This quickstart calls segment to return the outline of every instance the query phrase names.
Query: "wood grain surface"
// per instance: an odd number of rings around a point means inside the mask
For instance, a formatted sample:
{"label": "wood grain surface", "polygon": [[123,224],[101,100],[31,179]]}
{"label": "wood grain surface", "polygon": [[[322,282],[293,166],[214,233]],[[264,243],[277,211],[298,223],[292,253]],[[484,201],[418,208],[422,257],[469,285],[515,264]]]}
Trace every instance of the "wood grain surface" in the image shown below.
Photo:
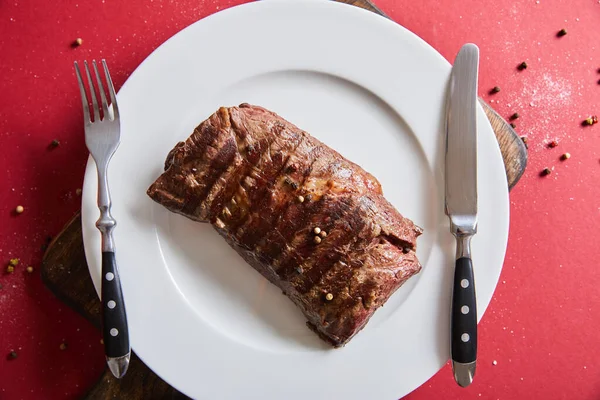
{"label": "wood grain surface", "polygon": [[[42,262],[42,280],[56,296],[100,328],[100,303],[88,272],[83,246],[80,215],[78,213],[66,226],[64,230],[50,244]],[[117,381],[107,369],[97,382],[84,399],[90,400],[115,399],[141,400],[152,399],[187,399],[188,397],[179,392],[157,376],[133,354],[129,370],[123,379]],[[496,135],[504,160],[509,188],[513,187],[518,181],[525,169],[527,161],[527,152],[523,143],[511,127],[488,105],[480,99],[483,107]],[[361,7],[385,16],[379,9],[367,0],[339,0],[339,1]]]}
{"label": "wood grain surface", "polygon": [[496,136],[503,157],[509,190],[515,186],[525,171],[527,163],[527,150],[523,141],[506,121],[485,102],[479,98],[480,102],[490,122]]}

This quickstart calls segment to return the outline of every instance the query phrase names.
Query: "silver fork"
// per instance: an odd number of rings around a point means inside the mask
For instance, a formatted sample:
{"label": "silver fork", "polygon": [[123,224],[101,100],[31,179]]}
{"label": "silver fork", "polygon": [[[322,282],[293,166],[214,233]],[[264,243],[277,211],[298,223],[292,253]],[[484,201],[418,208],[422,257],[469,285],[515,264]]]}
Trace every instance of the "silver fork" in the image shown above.
{"label": "silver fork", "polygon": [[[92,62],[97,84],[97,90],[94,85],[87,62],[83,63],[89,86],[93,112],[93,122],[90,115],[90,110],[85,87],[78,64],[74,63],[77,78],[81,94],[84,118],[85,138],[86,145],[94,160],[97,167],[98,179],[98,191],[97,202],[101,217],[96,221],[96,227],[100,230],[102,239],[102,272],[101,289],[103,336],[107,363],[113,375],[118,378],[123,377],[128,369],[131,351],[130,347],[126,312],[115,255],[115,248],[112,232],[117,223],[111,214],[111,202],[107,176],[108,165],[110,160],[120,143],[120,118],[113,84],[105,60],[101,60],[110,98],[110,105],[108,104],[101,78],[95,60]],[[101,99],[102,119],[96,95],[98,89]]]}

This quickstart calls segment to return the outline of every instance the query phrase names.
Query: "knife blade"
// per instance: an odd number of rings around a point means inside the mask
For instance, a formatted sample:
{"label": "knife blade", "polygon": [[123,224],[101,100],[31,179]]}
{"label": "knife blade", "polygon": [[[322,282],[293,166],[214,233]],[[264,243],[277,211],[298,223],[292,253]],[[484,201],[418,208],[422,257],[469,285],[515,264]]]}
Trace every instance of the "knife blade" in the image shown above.
{"label": "knife blade", "polygon": [[445,209],[450,221],[450,228],[457,241],[453,289],[451,308],[451,354],[454,379],[462,388],[472,384],[476,369],[477,347],[477,313],[474,275],[470,244],[472,236],[477,232],[477,130],[476,115],[479,50],[476,45],[469,43],[463,46],[456,57],[451,73],[447,104],[446,128],[445,183]]}

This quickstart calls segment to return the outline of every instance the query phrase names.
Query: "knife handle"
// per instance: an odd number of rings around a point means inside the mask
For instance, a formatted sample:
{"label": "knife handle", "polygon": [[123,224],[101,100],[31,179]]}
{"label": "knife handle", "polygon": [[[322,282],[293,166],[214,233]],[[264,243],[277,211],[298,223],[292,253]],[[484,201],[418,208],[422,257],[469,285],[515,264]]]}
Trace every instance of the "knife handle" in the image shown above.
{"label": "knife handle", "polygon": [[105,354],[107,359],[128,356],[130,352],[130,347],[126,311],[121,286],[119,275],[114,252],[108,251],[103,251],[102,256],[102,309],[103,337],[105,348]]}
{"label": "knife handle", "polygon": [[477,353],[477,315],[475,287],[473,267],[471,258],[465,257],[461,257],[456,260],[455,268],[452,303],[451,322],[451,353],[453,361],[464,364],[476,362]]}

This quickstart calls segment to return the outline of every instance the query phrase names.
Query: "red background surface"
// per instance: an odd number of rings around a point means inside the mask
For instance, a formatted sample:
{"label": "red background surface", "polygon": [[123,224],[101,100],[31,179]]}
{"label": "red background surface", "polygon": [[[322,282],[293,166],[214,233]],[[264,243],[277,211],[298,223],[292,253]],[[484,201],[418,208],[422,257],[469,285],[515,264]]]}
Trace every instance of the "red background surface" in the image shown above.
{"label": "red background surface", "polygon": [[[511,227],[507,255],[499,286],[480,326],[480,346],[477,379],[467,390],[455,386],[448,365],[407,399],[600,399],[599,293],[600,276],[598,272],[600,209],[599,160],[600,126],[581,127],[582,118],[600,113],[599,55],[600,0],[528,0],[501,2],[470,0],[377,0],[377,5],[399,23],[419,35],[451,61],[462,44],[470,40],[481,47],[480,93],[505,118],[518,111],[517,130],[529,138],[529,165],[526,173],[511,195]],[[211,13],[238,4],[243,0],[56,1],[51,5],[44,1],[8,0],[0,5],[0,242],[0,262],[2,269],[11,257],[19,257],[22,263],[12,275],[0,274],[0,399],[74,399],[84,395],[104,368],[100,334],[82,318],[55,299],[43,285],[39,277],[40,247],[49,235],[56,235],[81,205],[75,190],[81,187],[86,158],[79,95],[71,63],[78,60],[107,57],[116,86],[120,86],[149,53],[177,31]],[[84,38],[81,48],[69,47],[76,37]],[[520,73],[515,67],[525,59],[530,67]],[[544,167],[555,168],[549,177],[538,176]],[[53,139],[61,140],[60,148],[49,150],[48,146]],[[14,348],[19,358],[10,361],[4,356]],[[11,210],[22,204],[26,211],[17,217]],[[566,162],[558,159],[565,150],[573,156]],[[503,90],[490,96],[488,90],[497,84]],[[554,138],[560,145],[550,150],[546,144]],[[566,37],[555,37],[562,27],[568,30]],[[26,265],[34,266],[34,274],[24,272]],[[62,341],[69,343],[65,351],[58,349]]]}

